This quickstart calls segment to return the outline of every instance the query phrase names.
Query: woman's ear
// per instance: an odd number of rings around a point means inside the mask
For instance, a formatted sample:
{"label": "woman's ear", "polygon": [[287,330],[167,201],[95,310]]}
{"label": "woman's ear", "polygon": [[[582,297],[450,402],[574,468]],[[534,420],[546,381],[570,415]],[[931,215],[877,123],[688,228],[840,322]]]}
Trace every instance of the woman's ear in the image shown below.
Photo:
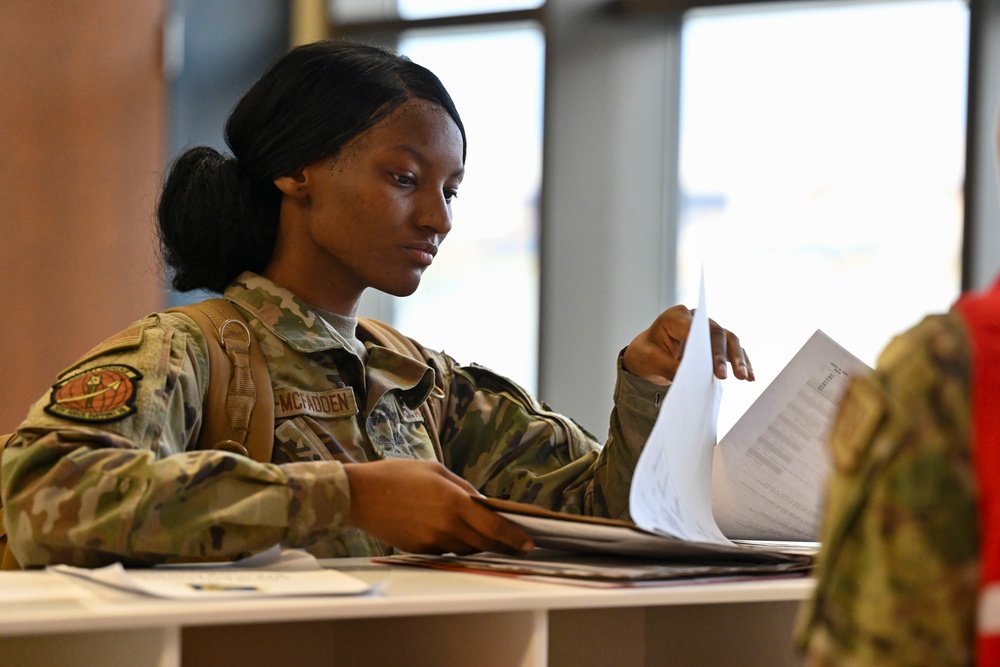
{"label": "woman's ear", "polygon": [[309,181],[304,168],[300,168],[290,173],[274,180],[275,186],[286,196],[297,199],[300,199],[308,196],[308,191]]}

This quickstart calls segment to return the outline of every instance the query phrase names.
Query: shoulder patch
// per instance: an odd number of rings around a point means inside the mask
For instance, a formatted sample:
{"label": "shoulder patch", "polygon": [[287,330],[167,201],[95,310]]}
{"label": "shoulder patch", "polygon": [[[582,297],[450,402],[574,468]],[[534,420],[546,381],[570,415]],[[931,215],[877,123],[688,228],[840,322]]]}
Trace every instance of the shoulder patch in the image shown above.
{"label": "shoulder patch", "polygon": [[64,376],[98,356],[114,352],[138,348],[142,342],[145,330],[148,324],[149,317],[134,324],[127,329],[118,333],[94,347],[61,373],[60,377]]}
{"label": "shoulder patch", "polygon": [[52,387],[49,404],[44,408],[45,412],[55,416],[77,421],[95,423],[111,422],[123,419],[136,411],[135,402],[139,382],[142,377],[141,373],[132,367],[118,364],[101,366],[78,372],[62,379]]}
{"label": "shoulder patch", "polygon": [[846,393],[829,437],[829,445],[835,467],[842,473],[849,474],[858,469],[870,446],[878,427],[886,414],[886,405],[880,389],[869,376],[861,375],[853,380]]}

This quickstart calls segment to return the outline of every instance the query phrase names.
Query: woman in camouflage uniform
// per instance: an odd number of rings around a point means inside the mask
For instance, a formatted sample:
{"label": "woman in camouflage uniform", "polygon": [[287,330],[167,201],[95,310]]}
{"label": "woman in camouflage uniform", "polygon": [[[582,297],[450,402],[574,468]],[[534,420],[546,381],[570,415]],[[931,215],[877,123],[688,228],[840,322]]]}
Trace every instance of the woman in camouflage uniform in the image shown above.
{"label": "woman in camouflage uniform", "polygon": [[[652,425],[664,387],[672,379],[690,323],[690,311],[679,305],[663,313],[619,355],[614,413],[605,446],[568,419],[545,408],[512,382],[479,366],[463,367],[447,355],[418,346],[419,359],[362,341],[354,314],[367,287],[400,296],[412,294],[452,225],[451,202],[463,178],[466,144],[463,125],[449,95],[431,72],[397,55],[366,46],[323,42],[296,48],[274,65],[246,94],[227,121],[226,136],[233,158],[207,148],[190,149],[174,163],[157,209],[163,249],[177,290],[216,290],[240,309],[265,355],[275,395],[274,458],[267,464],[227,451],[196,449],[208,374],[208,348],[202,330],[182,313],[154,313],[92,351],[60,376],[52,392],[35,405],[4,454],[2,488],[10,546],[25,567],[60,562],[91,566],[116,561],[143,565],[175,559],[229,559],[277,545],[307,548],[317,556],[371,556],[397,549],[420,552],[526,551],[532,542],[521,530],[472,499],[478,493],[575,513],[627,518],[631,471]],[[713,324],[712,335],[718,375],[752,379],[752,371],[736,336]],[[426,400],[442,401],[443,419],[431,435],[417,409]]]}

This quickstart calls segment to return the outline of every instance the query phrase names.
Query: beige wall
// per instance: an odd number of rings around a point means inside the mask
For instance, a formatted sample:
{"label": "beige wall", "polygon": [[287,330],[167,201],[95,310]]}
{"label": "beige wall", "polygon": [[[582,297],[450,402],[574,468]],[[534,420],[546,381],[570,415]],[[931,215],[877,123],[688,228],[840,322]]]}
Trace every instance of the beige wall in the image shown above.
{"label": "beige wall", "polygon": [[165,86],[160,71],[160,25],[165,0],[5,0],[0,3],[0,351],[0,433],[13,429],[26,414],[29,404],[48,390],[58,372],[103,338],[162,305],[163,291],[158,273],[152,220],[163,161]]}

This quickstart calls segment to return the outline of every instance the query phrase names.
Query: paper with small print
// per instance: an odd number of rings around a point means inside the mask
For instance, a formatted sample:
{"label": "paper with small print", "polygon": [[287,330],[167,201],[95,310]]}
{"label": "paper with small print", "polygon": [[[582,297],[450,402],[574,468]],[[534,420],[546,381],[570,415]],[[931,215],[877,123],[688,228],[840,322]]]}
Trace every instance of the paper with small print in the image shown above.
{"label": "paper with small print", "polygon": [[721,384],[714,374],[703,276],[699,299],[681,363],[636,467],[630,494],[630,512],[638,528],[687,541],[733,546],[734,541],[815,542],[822,514],[822,494],[830,467],[825,441],[852,376],[872,369],[818,329],[716,446],[718,409],[721,399]]}
{"label": "paper with small print", "polygon": [[716,446],[721,383],[714,375],[708,312],[703,278],[699,298],[681,361],[635,469],[630,490],[630,522],[560,513],[506,500],[484,498],[480,500],[519,525],[531,535],[537,546],[554,550],[660,558],[747,559],[761,562],[788,559],[809,562],[820,546],[815,542],[822,508],[822,495],[829,467],[825,441],[851,377],[871,369],[819,330],[812,336]]}
{"label": "paper with small print", "polygon": [[830,468],[826,439],[852,375],[870,371],[869,367],[818,329],[721,441],[715,450],[712,481],[714,514],[721,530],[731,539],[810,541],[817,540],[822,514],[822,494]]}

